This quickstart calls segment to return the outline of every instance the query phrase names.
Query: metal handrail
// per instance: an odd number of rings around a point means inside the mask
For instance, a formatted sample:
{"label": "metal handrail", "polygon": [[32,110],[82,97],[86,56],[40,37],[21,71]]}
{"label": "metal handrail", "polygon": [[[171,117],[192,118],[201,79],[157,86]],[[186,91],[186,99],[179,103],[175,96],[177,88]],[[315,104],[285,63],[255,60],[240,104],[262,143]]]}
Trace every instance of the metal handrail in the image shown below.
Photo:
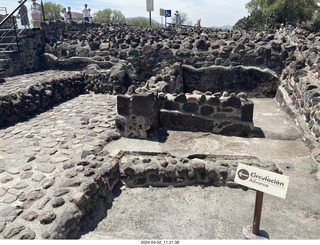
{"label": "metal handrail", "polygon": [[21,8],[27,0],[23,0],[21,4],[10,14],[3,20],[1,21],[0,26],[0,27],[5,23],[12,17],[13,27],[8,31],[3,34],[0,39],[1,40],[9,33],[13,30],[14,32],[15,37],[7,47],[8,47],[15,41],[17,45],[17,51],[20,52],[19,42],[18,39],[17,28],[16,24],[17,25],[16,21],[14,17],[15,12]]}
{"label": "metal handrail", "polygon": [[0,22],[0,27],[15,13],[19,8],[20,10],[20,7],[28,0],[23,0],[23,2],[10,14],[4,19]]}

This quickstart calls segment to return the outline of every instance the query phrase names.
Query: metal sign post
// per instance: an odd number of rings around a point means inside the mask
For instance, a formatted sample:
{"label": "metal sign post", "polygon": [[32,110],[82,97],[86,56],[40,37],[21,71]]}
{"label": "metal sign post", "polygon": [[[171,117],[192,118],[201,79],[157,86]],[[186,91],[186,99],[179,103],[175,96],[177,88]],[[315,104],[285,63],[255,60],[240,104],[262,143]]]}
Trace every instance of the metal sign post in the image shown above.
{"label": "metal sign post", "polygon": [[154,0],[146,0],[147,13],[148,11],[149,13],[150,27],[151,25],[151,12],[154,11]]}
{"label": "metal sign post", "polygon": [[161,23],[161,27],[163,27],[163,16],[165,16],[165,10],[161,8],[160,9]]}
{"label": "metal sign post", "polygon": [[236,173],[235,179],[235,183],[251,188],[256,190],[256,198],[254,214],[253,223],[253,227],[247,226],[243,228],[243,234],[246,239],[267,239],[259,235],[260,225],[262,208],[263,198],[264,193],[266,193],[285,199],[289,182],[289,177],[281,175],[276,173],[242,164],[239,164]]}
{"label": "metal sign post", "polygon": [[262,209],[263,197],[263,192],[257,191],[256,194],[256,199],[254,215],[252,231],[253,234],[257,236],[259,235],[260,225]]}
{"label": "metal sign post", "polygon": [[41,4],[43,17],[43,21],[45,22],[46,21],[45,14],[43,1],[41,0]]}

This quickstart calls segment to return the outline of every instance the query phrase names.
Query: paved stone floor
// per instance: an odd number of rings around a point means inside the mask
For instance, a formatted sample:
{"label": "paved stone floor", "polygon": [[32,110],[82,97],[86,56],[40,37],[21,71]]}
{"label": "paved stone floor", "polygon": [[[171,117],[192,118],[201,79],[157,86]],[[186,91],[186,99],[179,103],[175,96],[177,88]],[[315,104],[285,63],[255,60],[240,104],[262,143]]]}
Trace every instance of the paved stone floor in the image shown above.
{"label": "paved stone floor", "polygon": [[[43,238],[46,230],[53,229],[54,223],[44,226],[40,224],[44,215],[50,212],[56,215],[66,210],[72,209],[64,199],[65,194],[76,190],[85,179],[83,166],[78,163],[85,159],[90,160],[97,148],[106,144],[115,134],[114,118],[116,114],[115,97],[104,95],[81,95],[46,112],[38,115],[31,119],[6,128],[0,129],[0,232],[0,238],[19,238],[23,233],[16,237],[13,231],[22,229],[26,232],[25,237],[32,237],[36,235],[37,240]],[[25,206],[26,201],[30,196],[29,207]],[[23,206],[24,212],[20,207]]]}
{"label": "paved stone floor", "polygon": [[[277,108],[275,101],[271,99],[255,99],[255,126],[264,134],[264,138],[245,138],[220,136],[206,133],[167,131],[167,135],[159,141],[124,139],[109,142],[116,134],[114,123],[116,112],[116,97],[108,95],[82,95],[57,106],[28,120],[0,129],[0,238],[31,238],[42,239],[50,236],[50,231],[55,229],[56,222],[44,225],[48,220],[47,214],[67,214],[68,210],[72,210],[71,203],[65,201],[65,194],[76,190],[85,178],[83,166],[77,164],[84,158],[90,160],[96,150],[104,146],[106,151],[111,152],[115,149],[142,151],[165,152],[183,156],[198,153],[241,155],[251,155],[275,162],[291,179],[289,192],[286,201],[267,196],[264,212],[266,221],[262,226],[269,234],[272,239],[319,239],[320,207],[319,179],[317,174],[310,175],[310,171],[313,161],[293,122]],[[104,220],[95,226],[95,231],[83,235],[82,239],[241,239],[241,228],[250,223],[254,197],[253,191],[245,192],[238,190],[222,188],[218,189],[194,187],[171,189],[131,189],[123,187],[120,194],[114,201]],[[20,205],[26,205],[23,212]],[[215,232],[208,232],[214,226]]]}

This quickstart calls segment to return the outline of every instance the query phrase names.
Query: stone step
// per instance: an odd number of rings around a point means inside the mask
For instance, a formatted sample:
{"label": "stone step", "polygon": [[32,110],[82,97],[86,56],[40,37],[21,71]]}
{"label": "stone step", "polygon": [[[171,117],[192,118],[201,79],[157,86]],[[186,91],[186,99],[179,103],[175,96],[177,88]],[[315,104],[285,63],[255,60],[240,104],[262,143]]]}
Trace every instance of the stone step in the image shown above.
{"label": "stone step", "polygon": [[3,54],[16,53],[20,52],[17,50],[2,50],[4,51],[0,51],[0,55]]}
{"label": "stone step", "polygon": [[7,63],[13,60],[9,59],[0,59],[0,63]]}
{"label": "stone step", "polygon": [[[15,36],[10,36],[12,35],[8,36],[5,36],[1,37],[0,41],[1,40],[6,39],[11,39],[11,40],[17,37]],[[22,38],[26,37],[26,35],[18,35],[18,38]]]}
{"label": "stone step", "polygon": [[10,43],[1,43],[0,41],[0,46],[2,46],[6,47],[12,45],[17,45],[17,43],[16,42]]}

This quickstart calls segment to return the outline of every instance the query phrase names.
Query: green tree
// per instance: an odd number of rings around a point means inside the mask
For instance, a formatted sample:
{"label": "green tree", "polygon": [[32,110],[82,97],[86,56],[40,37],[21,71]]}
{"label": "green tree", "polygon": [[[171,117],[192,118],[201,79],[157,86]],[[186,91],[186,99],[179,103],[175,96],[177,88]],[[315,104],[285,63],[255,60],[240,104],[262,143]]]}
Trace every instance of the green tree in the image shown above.
{"label": "green tree", "polygon": [[[134,17],[136,18],[127,19],[127,24],[136,26],[141,27],[149,27],[150,25],[150,20],[148,18],[142,17]],[[154,27],[158,27],[157,23],[151,22],[151,26]]]}
{"label": "green tree", "polygon": [[239,20],[236,23],[233,27],[233,29],[247,30],[266,31],[270,31],[270,32],[274,31],[274,30],[277,25],[274,14],[270,13],[266,14],[261,11],[263,10],[254,10],[250,15]]}
{"label": "green tree", "polygon": [[[53,21],[51,20],[56,20],[60,19],[60,13],[63,7],[62,5],[53,3],[51,2],[44,2],[43,6],[45,14],[45,16],[46,20]],[[43,14],[41,10],[41,21],[43,18]]]}
{"label": "green tree", "polygon": [[126,19],[122,12],[118,10],[114,10],[107,8],[108,9],[101,10],[94,14],[93,17],[95,21],[95,22],[106,23],[108,24],[113,23],[125,23],[126,21]]}
{"label": "green tree", "polygon": [[[181,25],[192,25],[192,23],[188,18],[188,17],[187,13],[179,11],[179,12],[181,19]],[[175,24],[176,22],[175,16],[173,13],[171,21]]]}
{"label": "green tree", "polygon": [[318,6],[319,0],[252,0],[245,5],[247,9],[250,14],[255,13],[258,11],[262,11],[263,14],[268,16],[272,15],[276,23],[285,23],[289,22],[293,24],[300,23],[304,21],[309,21],[313,20],[317,11],[319,7]]}

